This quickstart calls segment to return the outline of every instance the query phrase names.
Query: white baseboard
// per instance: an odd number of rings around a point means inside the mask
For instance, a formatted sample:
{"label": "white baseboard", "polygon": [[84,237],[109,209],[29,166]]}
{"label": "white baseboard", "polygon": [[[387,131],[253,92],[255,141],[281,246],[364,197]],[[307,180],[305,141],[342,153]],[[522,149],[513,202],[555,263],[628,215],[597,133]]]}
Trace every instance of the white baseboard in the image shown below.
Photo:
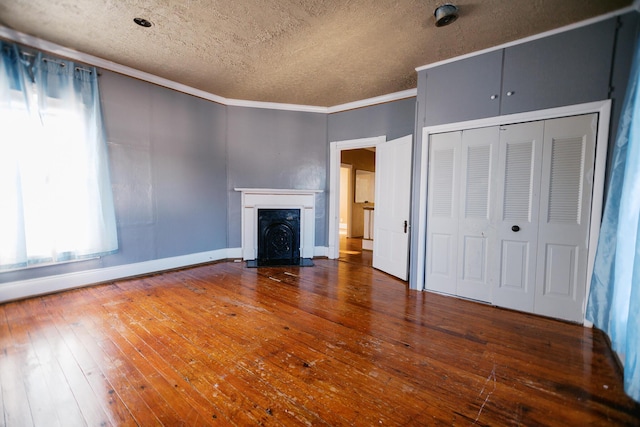
{"label": "white baseboard", "polygon": [[[4,283],[0,287],[0,303],[20,299],[72,289],[104,282],[137,276],[225,259],[242,259],[242,248],[228,248],[187,255],[148,261],[137,263],[52,276]],[[314,256],[327,257],[328,247],[314,247]]]}
{"label": "white baseboard", "polygon": [[328,252],[329,254],[328,247],[320,247],[316,246],[315,248],[314,246],[314,257],[328,257]]}
{"label": "white baseboard", "polygon": [[0,302],[4,302],[76,288],[103,282],[141,275],[219,260],[231,258],[241,258],[241,248],[228,248],[198,253],[137,263],[59,275],[5,283],[0,286]]}
{"label": "white baseboard", "polygon": [[234,259],[242,259],[243,255],[242,254],[242,248],[228,248],[227,251],[227,257],[225,258]]}

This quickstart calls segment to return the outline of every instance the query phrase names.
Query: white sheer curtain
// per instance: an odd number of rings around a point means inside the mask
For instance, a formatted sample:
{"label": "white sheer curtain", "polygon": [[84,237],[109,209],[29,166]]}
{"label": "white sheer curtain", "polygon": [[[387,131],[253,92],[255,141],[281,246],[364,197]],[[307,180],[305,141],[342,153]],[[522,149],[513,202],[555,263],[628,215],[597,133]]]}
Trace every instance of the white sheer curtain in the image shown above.
{"label": "white sheer curtain", "polygon": [[109,177],[107,153],[103,129],[96,69],[39,53],[25,53],[16,44],[0,43],[0,271],[45,263],[59,262],[96,256],[117,250],[116,223]]}

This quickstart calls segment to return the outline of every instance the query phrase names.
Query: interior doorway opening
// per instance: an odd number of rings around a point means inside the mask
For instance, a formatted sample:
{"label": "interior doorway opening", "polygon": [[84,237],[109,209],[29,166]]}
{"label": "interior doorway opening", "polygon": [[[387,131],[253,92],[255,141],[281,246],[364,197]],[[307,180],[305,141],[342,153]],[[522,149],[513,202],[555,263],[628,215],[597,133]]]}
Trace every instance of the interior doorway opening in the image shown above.
{"label": "interior doorway opening", "polygon": [[375,197],[375,147],[368,147],[340,150],[340,180],[339,187],[340,191],[339,222],[339,260],[366,265],[372,265],[373,247],[373,232]]}
{"label": "interior doorway opening", "polygon": [[[328,255],[330,259],[338,259],[340,255],[339,220],[340,202],[340,173],[341,155],[344,150],[375,148],[375,170],[362,173],[363,191],[357,191],[358,185],[354,186],[354,202],[373,202],[368,208],[373,212],[374,204],[379,203],[373,215],[369,215],[370,225],[372,232],[372,267],[404,280],[408,278],[410,193],[411,188],[412,135],[407,135],[387,142],[385,136],[333,142],[330,144],[329,207],[329,242]],[[365,191],[365,187],[370,187],[370,192]],[[363,211],[363,229],[365,215]],[[352,229],[355,224],[352,217]],[[366,194],[359,197],[359,193]],[[355,229],[351,233],[356,234]],[[358,176],[357,171],[355,181]]]}
{"label": "interior doorway opening", "polygon": [[[386,136],[382,136],[350,140],[336,141],[330,144],[329,204],[328,257],[331,259],[339,259],[340,255],[340,208],[342,195],[341,186],[341,178],[342,152],[351,150],[373,148],[386,141]],[[352,167],[350,176],[351,182],[347,187],[347,198],[354,200],[356,195],[348,193],[349,188],[355,188],[355,172]],[[352,225],[351,214],[347,213],[347,235],[353,236],[353,231],[348,224]]]}

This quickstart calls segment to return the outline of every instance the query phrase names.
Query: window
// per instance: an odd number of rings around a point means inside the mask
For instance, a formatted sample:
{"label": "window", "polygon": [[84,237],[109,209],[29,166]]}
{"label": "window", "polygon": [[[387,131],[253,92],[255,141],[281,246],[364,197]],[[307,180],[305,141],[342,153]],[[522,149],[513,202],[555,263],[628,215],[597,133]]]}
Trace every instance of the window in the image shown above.
{"label": "window", "polygon": [[0,271],[98,256],[118,249],[113,202],[109,180],[107,152],[102,125],[96,69],[42,54],[21,51],[15,44],[0,43]]}

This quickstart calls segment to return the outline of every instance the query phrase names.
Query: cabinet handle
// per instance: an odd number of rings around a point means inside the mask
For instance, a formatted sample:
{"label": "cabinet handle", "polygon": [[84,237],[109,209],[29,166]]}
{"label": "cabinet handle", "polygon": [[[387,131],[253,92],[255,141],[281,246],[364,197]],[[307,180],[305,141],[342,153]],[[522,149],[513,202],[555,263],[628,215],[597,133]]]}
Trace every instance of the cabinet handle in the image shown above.
{"label": "cabinet handle", "polygon": [[406,235],[408,226],[408,222],[406,219],[404,222],[404,232]]}
{"label": "cabinet handle", "polygon": [[515,91],[509,91],[505,94],[508,96],[511,96],[515,94]]}
{"label": "cabinet handle", "polygon": [[518,232],[520,229],[521,228],[517,225],[513,225],[511,228],[513,232]]}
{"label": "cabinet handle", "polygon": [[494,100],[498,98],[498,95],[494,94],[495,95],[491,95],[490,98],[492,100]]}

